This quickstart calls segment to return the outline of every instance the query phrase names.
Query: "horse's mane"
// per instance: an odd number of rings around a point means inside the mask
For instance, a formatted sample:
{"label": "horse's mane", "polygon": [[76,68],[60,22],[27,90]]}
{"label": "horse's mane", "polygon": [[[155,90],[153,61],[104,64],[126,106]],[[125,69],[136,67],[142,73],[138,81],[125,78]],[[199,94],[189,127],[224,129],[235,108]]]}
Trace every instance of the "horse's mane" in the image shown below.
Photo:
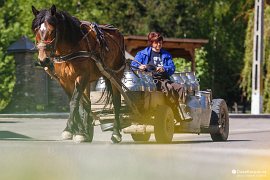
{"label": "horse's mane", "polygon": [[50,10],[42,9],[44,10],[40,10],[39,14],[36,16],[32,23],[32,30],[35,31],[35,29],[40,27],[40,26],[45,20],[50,24],[56,28],[59,33],[58,34],[58,39],[66,42],[72,45],[76,44],[79,40],[83,37],[84,33],[80,26],[81,22],[77,18],[70,15],[67,12],[63,11],[57,11],[55,15],[53,17],[51,14]]}

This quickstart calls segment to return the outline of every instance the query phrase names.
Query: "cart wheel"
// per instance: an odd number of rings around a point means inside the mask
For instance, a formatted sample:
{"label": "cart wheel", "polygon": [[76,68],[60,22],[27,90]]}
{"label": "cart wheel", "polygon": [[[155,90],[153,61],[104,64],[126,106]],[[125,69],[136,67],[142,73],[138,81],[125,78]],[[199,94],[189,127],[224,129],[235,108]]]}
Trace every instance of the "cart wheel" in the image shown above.
{"label": "cart wheel", "polygon": [[214,125],[219,127],[219,132],[215,133],[210,133],[211,137],[213,141],[226,141],[228,137],[229,133],[229,118],[227,105],[224,99],[213,99],[212,104],[212,112],[211,116],[210,125]]}
{"label": "cart wheel", "polygon": [[174,116],[173,112],[169,106],[165,105],[161,105],[157,107],[155,113],[155,124],[154,126],[155,138],[158,143],[171,143],[173,137],[174,131]]}
{"label": "cart wheel", "polygon": [[131,134],[132,138],[135,142],[144,141],[146,142],[149,141],[151,134],[152,133],[147,133],[145,134]]}

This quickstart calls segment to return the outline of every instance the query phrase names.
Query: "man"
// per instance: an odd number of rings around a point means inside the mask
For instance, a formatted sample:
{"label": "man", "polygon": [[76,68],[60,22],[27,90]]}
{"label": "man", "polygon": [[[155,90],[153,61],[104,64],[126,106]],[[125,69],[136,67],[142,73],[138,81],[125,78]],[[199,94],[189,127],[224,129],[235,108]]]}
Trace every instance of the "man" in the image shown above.
{"label": "man", "polygon": [[163,49],[162,50],[163,38],[160,33],[154,32],[150,32],[148,35],[148,44],[149,46],[142,50],[137,53],[135,57],[135,61],[132,61],[131,65],[133,68],[137,68],[143,71],[149,71],[153,72],[153,78],[158,80],[157,87],[160,90],[165,93],[168,98],[168,103],[172,109],[174,113],[175,117],[178,121],[183,120],[188,120],[186,121],[192,120],[188,112],[186,112],[184,102],[185,104],[185,95],[186,93],[184,87],[180,84],[175,83],[170,80],[170,76],[175,72],[175,67],[171,54]]}

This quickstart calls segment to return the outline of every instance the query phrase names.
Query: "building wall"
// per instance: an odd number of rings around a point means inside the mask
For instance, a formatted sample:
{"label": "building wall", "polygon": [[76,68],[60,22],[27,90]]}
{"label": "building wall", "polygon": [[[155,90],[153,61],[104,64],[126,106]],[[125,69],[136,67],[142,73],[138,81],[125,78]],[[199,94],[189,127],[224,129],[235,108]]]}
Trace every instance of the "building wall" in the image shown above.
{"label": "building wall", "polygon": [[68,99],[66,95],[58,83],[50,78],[45,72],[42,68],[35,66],[34,54],[26,52],[27,53],[17,53],[14,55],[16,64],[16,83],[14,88],[12,100],[8,106],[5,110],[5,112],[16,113],[25,113],[46,111],[53,112],[59,112],[68,111],[69,104]]}
{"label": "building wall", "polygon": [[69,109],[69,101],[67,96],[63,89],[61,88],[60,84],[56,81],[52,79],[47,75],[48,79],[48,107],[48,111],[56,112],[60,111],[68,111]]}

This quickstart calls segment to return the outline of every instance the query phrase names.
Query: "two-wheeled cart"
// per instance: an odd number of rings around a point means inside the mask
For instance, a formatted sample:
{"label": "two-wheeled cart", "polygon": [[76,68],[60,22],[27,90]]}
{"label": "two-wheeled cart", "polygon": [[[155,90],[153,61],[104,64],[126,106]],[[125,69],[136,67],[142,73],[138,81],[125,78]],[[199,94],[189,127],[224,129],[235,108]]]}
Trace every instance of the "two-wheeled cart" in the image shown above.
{"label": "two-wheeled cart", "polygon": [[[189,110],[192,121],[177,121],[174,117],[174,113],[168,104],[165,94],[159,91],[157,91],[152,83],[153,81],[149,73],[127,71],[122,81],[130,90],[124,92],[125,96],[129,98],[129,102],[132,102],[133,108],[136,107],[139,114],[134,113],[129,105],[127,105],[124,100],[123,106],[121,112],[121,119],[123,131],[125,133],[131,134],[134,141],[148,141],[152,133],[155,135],[155,138],[158,143],[168,143],[172,142],[173,136],[176,133],[192,133],[197,134],[206,133],[210,133],[211,137],[213,141],[226,141],[229,134],[229,118],[227,106],[225,100],[221,99],[212,99],[212,94],[211,90],[201,91],[198,89],[199,84],[193,72],[187,72],[174,74],[172,80],[182,84],[187,89],[186,103],[185,105]],[[113,126],[113,117],[109,111],[99,115],[101,130],[106,131],[111,130]]]}

